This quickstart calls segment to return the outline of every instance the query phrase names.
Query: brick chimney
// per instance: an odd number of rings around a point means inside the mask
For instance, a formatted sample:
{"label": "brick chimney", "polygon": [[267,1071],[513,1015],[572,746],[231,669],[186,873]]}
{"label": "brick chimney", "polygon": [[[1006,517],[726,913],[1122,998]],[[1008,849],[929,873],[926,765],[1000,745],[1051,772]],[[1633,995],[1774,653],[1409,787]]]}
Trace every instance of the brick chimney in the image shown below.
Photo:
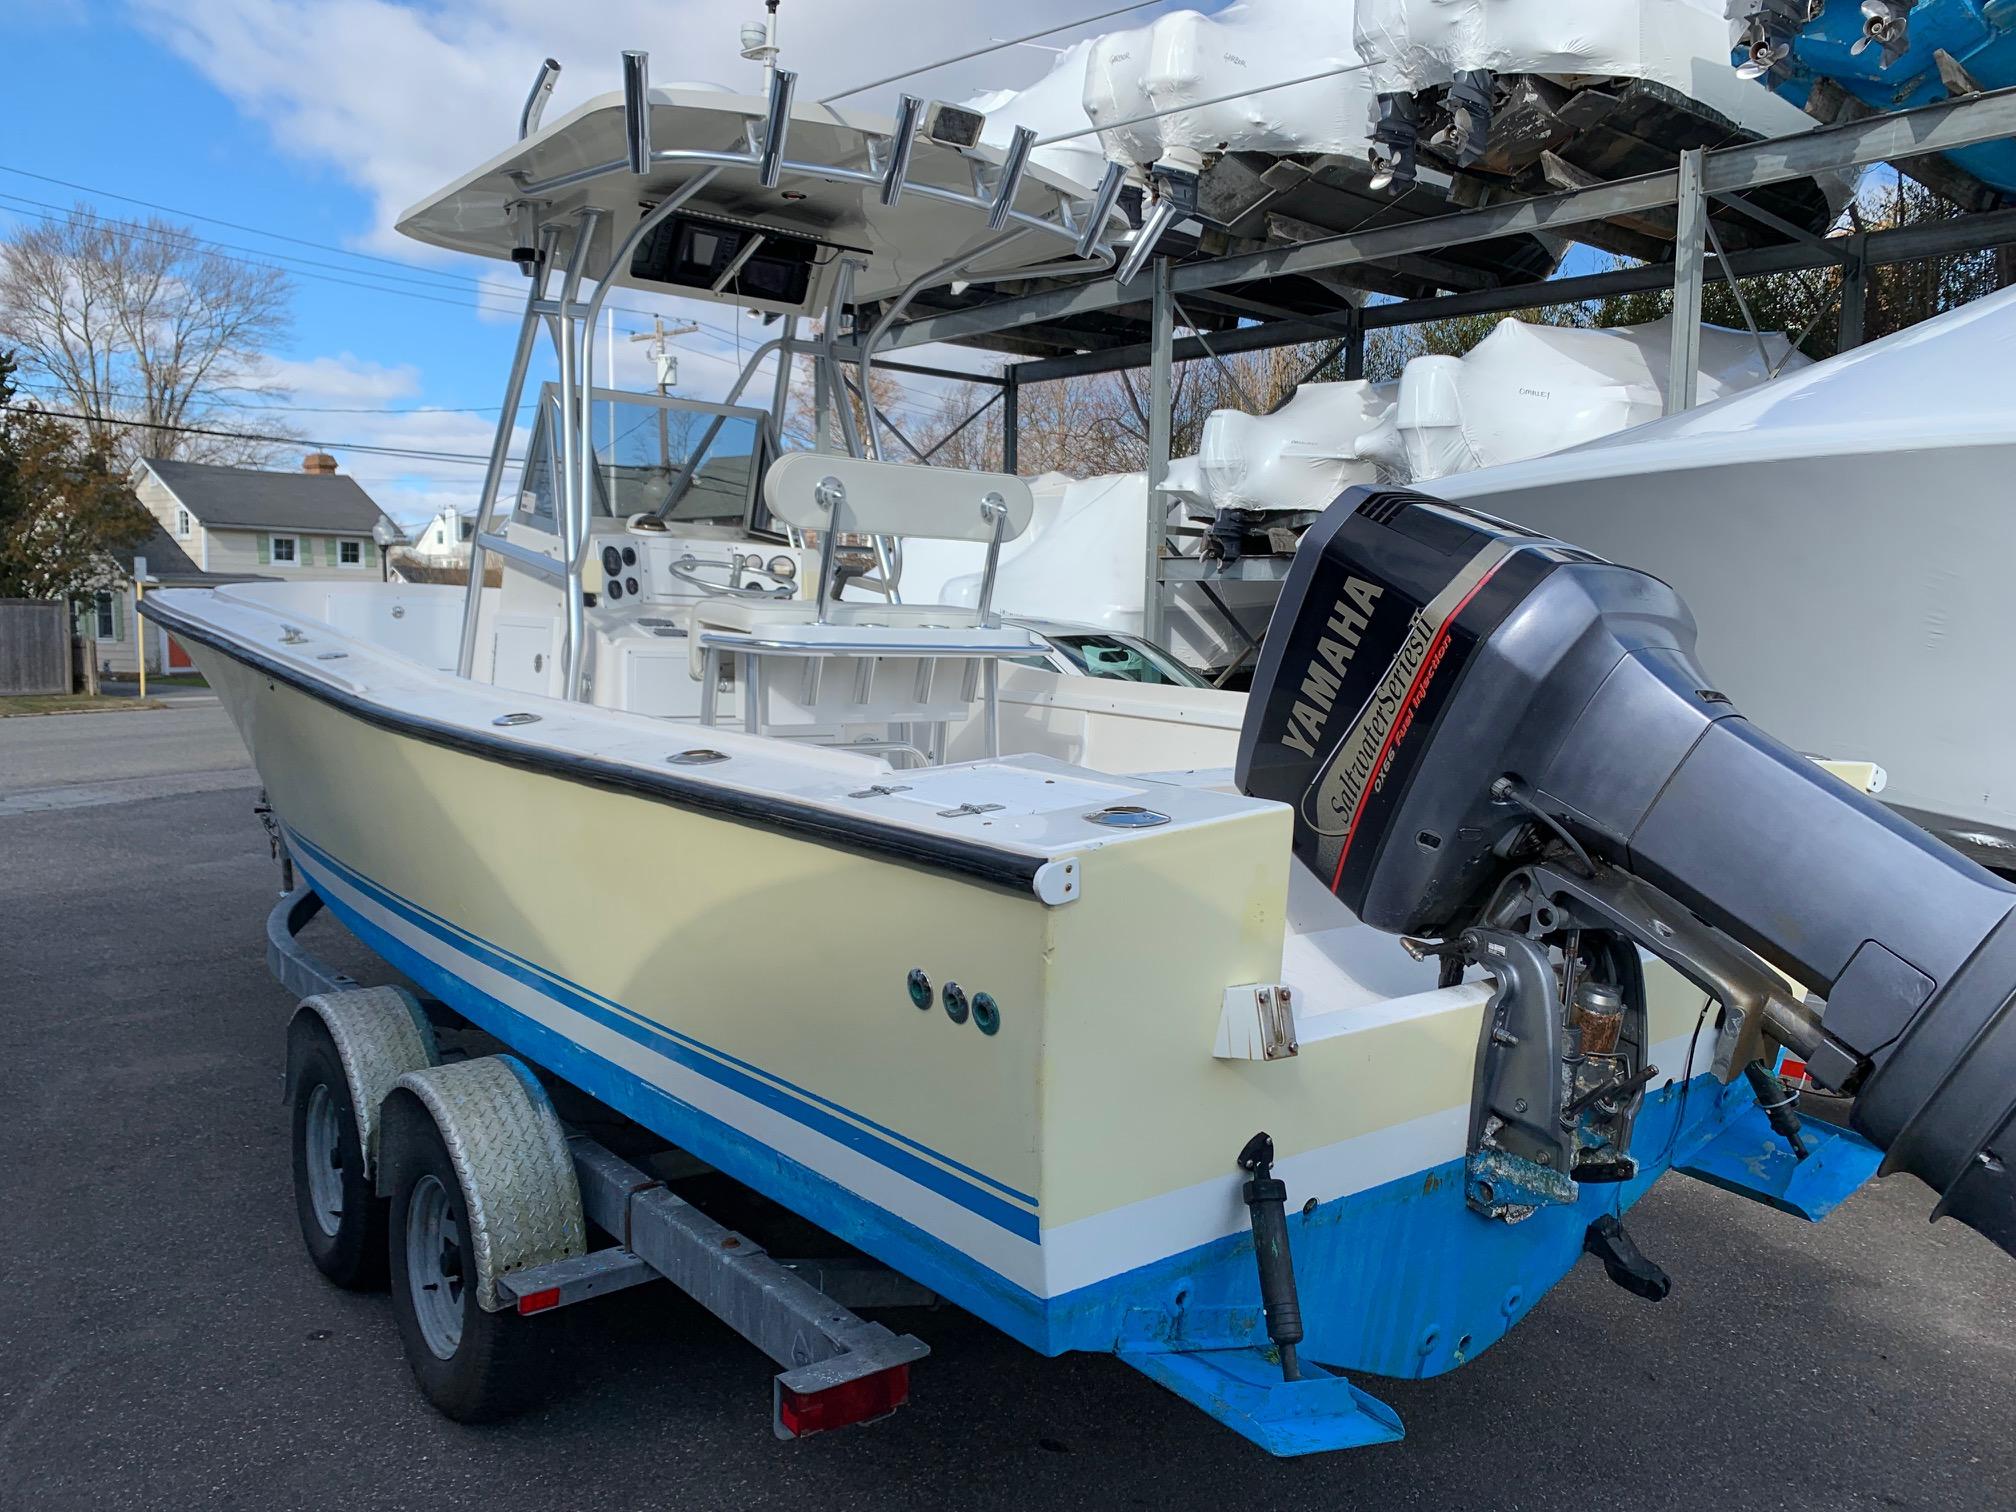
{"label": "brick chimney", "polygon": [[317,451],[307,454],[302,461],[302,470],[306,473],[314,475],[335,475],[338,469],[337,460],[329,453]]}

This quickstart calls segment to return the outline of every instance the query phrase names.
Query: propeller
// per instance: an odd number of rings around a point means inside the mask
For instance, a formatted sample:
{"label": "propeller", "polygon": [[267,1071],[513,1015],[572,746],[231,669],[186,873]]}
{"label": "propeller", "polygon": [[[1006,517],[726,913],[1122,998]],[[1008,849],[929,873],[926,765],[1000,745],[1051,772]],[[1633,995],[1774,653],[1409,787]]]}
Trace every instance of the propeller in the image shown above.
{"label": "propeller", "polygon": [[1863,0],[1861,11],[1864,18],[1863,34],[1849,49],[1851,56],[1858,56],[1873,45],[1882,47],[1881,67],[1887,68],[1907,51],[1909,46],[1908,15],[1916,0]]}
{"label": "propeller", "polygon": [[1790,55],[1790,44],[1783,42],[1772,43],[1767,37],[1749,45],[1747,59],[1735,69],[1739,77],[1746,79],[1758,79],[1768,74]]}

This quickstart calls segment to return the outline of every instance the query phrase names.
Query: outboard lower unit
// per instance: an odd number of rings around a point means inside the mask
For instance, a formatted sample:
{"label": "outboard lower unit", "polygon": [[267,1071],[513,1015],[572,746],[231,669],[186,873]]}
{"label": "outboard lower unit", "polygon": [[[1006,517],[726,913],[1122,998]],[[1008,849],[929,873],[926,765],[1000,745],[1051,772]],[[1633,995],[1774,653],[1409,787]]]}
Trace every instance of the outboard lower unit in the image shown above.
{"label": "outboard lower unit", "polygon": [[[1663,959],[1720,1005],[1715,1066],[1725,1080],[1743,1072],[1771,1039],[1803,1055],[1815,1081],[1855,1096],[1853,1125],[1941,1194],[1939,1209],[2016,1250],[2016,890],[1752,726],[1695,663],[1692,615],[1659,579],[1479,514],[1408,491],[1352,489],[1305,535],[1265,641],[1238,758],[1241,788],[1295,807],[1295,854],[1367,924],[1403,935],[1414,952],[1442,956],[1446,980],[1477,963],[1498,983],[1480,1040],[1468,1197],[1479,1212],[1506,1217],[1573,1198],[1579,1182],[1629,1179],[1631,1119],[1650,1079],[1639,949]],[[1825,1000],[1820,1012],[1785,977]]]}

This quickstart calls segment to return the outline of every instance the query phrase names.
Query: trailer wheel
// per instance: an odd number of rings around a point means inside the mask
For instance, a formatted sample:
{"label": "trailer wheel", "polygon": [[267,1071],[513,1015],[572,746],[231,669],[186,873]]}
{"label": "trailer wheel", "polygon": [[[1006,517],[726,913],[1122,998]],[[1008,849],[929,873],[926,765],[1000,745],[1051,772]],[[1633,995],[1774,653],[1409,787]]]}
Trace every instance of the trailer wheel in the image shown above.
{"label": "trailer wheel", "polygon": [[383,1287],[386,1277],[386,1207],[374,1184],[378,1137],[378,1104],[400,1075],[438,1060],[432,1030],[410,995],[394,987],[314,994],[302,1001],[289,1025],[286,1085],[291,1104],[291,1158],[298,1219],[308,1254],[323,1274],[340,1286],[355,1289]]}
{"label": "trailer wheel", "polygon": [[456,1421],[475,1423],[507,1416],[529,1404],[536,1384],[535,1358],[550,1336],[538,1324],[511,1311],[487,1311],[478,1302],[477,1269],[466,1202],[447,1146],[430,1122],[419,1138],[423,1147],[405,1150],[390,1202],[389,1249],[393,1304],[404,1351],[421,1391],[436,1408]]}
{"label": "trailer wheel", "polygon": [[298,1058],[290,1055],[290,1079],[295,1089],[292,1101],[292,1161],[297,1213],[305,1245],[313,1263],[335,1284],[355,1290],[382,1287],[386,1278],[386,1203],[377,1195],[365,1165],[359,1127],[342,1066],[326,1030],[317,1022]]}
{"label": "trailer wheel", "polygon": [[388,1249],[395,1316],[408,1362],[424,1395],[447,1416],[466,1423],[498,1419],[527,1405],[543,1377],[536,1364],[552,1338],[549,1324],[518,1316],[496,1284],[501,1275],[585,1253],[585,1225],[571,1151],[552,1104],[530,1071],[511,1056],[493,1056],[403,1074],[383,1103],[378,1189],[389,1199]]}

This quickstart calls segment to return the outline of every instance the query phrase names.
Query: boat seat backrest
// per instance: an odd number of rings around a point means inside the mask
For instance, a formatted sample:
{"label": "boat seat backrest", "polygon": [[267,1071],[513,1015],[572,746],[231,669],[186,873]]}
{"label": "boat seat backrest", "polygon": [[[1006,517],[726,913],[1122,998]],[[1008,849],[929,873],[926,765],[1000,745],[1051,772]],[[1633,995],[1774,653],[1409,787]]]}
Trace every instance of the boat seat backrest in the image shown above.
{"label": "boat seat backrest", "polygon": [[996,524],[982,502],[997,496],[1005,510],[999,540],[1014,540],[1027,529],[1033,514],[1033,494],[1027,482],[1013,475],[903,464],[811,452],[795,452],[780,457],[767,470],[764,482],[765,501],[773,516],[798,530],[820,532],[837,526],[821,494],[838,499],[840,533],[992,543]]}

